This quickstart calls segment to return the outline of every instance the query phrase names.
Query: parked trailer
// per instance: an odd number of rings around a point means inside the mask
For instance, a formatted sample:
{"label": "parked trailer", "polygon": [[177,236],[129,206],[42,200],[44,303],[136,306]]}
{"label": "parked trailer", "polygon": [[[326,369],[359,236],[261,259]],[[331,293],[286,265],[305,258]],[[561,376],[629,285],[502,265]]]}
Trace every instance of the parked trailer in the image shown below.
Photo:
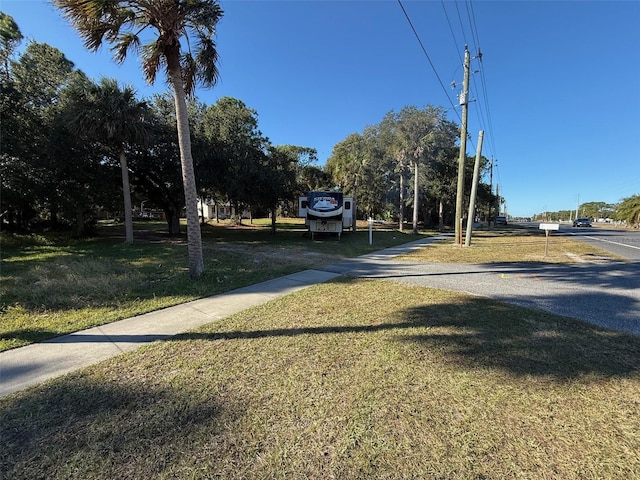
{"label": "parked trailer", "polygon": [[316,233],[335,233],[340,237],[343,231],[348,230],[356,231],[355,204],[355,199],[352,197],[344,197],[342,192],[326,191],[311,191],[305,196],[299,197],[299,206],[298,213],[299,217],[305,218],[305,223],[313,239]]}

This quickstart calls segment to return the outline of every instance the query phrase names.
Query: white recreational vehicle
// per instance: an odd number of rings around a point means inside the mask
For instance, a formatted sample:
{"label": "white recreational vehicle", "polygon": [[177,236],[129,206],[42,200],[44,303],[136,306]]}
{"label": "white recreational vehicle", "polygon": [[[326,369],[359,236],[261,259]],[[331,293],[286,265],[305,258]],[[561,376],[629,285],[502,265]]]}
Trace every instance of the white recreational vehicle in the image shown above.
{"label": "white recreational vehicle", "polygon": [[342,192],[326,191],[311,191],[305,196],[299,197],[298,206],[298,216],[305,218],[305,224],[314,239],[315,233],[336,233],[340,238],[342,231],[351,229],[356,232],[356,216],[355,199],[352,197],[343,197]]}

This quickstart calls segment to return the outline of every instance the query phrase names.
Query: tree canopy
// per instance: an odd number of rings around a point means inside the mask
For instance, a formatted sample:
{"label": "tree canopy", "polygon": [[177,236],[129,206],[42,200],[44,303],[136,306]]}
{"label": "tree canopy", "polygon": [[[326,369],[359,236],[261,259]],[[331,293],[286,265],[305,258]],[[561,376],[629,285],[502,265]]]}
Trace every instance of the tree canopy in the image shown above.
{"label": "tree canopy", "polygon": [[636,194],[625,198],[617,205],[614,216],[618,220],[626,222],[628,226],[632,226],[635,228],[640,228],[640,194]]}
{"label": "tree canopy", "polygon": [[[446,219],[450,219],[452,200],[455,194],[458,148],[456,144],[458,129],[456,125],[446,119],[444,109],[429,105],[421,109],[414,106],[407,106],[397,112],[389,111],[378,124],[367,126],[362,133],[353,133],[334,146],[331,158],[327,159],[326,169],[339,188],[358,199],[359,215],[399,219],[402,225],[406,207],[413,207],[413,225],[416,230],[419,215],[427,225],[437,220],[442,225]],[[485,195],[487,187],[479,197],[481,203],[491,201],[491,195]],[[472,178],[472,165],[470,162],[466,176],[469,186]],[[488,162],[483,159],[483,169]]]}
{"label": "tree canopy", "polygon": [[[180,234],[180,220],[188,203],[183,168],[183,153],[175,94],[158,95],[150,99],[139,99],[131,87],[120,87],[114,79],[89,80],[62,52],[46,44],[30,41],[19,56],[14,57],[21,36],[10,18],[0,17],[0,43],[6,68],[0,78],[0,119],[3,131],[0,141],[1,218],[4,227],[20,230],[43,228],[71,228],[76,235],[86,234],[99,215],[122,218],[136,204],[163,210],[169,234]],[[184,111],[189,120],[189,141],[194,173],[193,184],[198,198],[270,215],[274,232],[277,213],[295,213],[295,198],[310,191],[338,188],[357,199],[358,216],[403,220],[410,209],[426,226],[453,224],[458,154],[457,125],[447,120],[443,108],[429,105],[422,108],[411,106],[389,112],[378,122],[353,133],[336,144],[325,166],[318,165],[317,150],[311,146],[275,145],[260,130],[258,112],[239,99],[224,96],[208,106],[193,96],[185,98]],[[639,224],[637,194],[615,205],[591,201],[580,206],[581,215],[597,218],[612,218],[632,224]],[[489,185],[481,183],[478,191],[479,215],[485,218],[496,201]],[[118,2],[78,2],[79,9],[97,3],[107,12]],[[473,162],[469,161],[465,171],[466,193],[470,190]],[[125,176],[129,176],[132,200],[123,202],[120,192],[127,191]],[[182,66],[199,57],[187,49],[181,58]],[[157,2],[127,2],[148,8]],[[489,160],[482,158],[482,169],[486,169]]]}

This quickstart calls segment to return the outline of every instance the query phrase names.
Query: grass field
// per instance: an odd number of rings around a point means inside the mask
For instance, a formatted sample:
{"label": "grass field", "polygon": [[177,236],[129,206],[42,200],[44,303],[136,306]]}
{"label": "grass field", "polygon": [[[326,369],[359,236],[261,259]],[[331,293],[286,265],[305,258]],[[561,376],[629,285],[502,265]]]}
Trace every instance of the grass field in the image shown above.
{"label": "grass field", "polygon": [[338,242],[337,237],[320,237],[315,240],[303,236],[304,227],[297,218],[279,222],[277,235],[272,235],[265,220],[239,227],[228,224],[206,225],[203,229],[203,248],[206,274],[196,282],[188,277],[186,244],[182,238],[172,238],[163,233],[164,224],[149,222],[136,224],[136,242],[132,247],[123,243],[123,225],[104,225],[98,237],[84,240],[36,236],[14,236],[4,233],[0,236],[2,257],[0,272],[0,351],[5,350],[192,300],[216,294],[310,268],[317,268],[350,257],[424,237],[381,227],[376,228],[374,245],[369,245],[368,232],[345,233]]}
{"label": "grass field", "polygon": [[476,479],[627,479],[640,477],[640,338],[601,330],[572,320],[460,294],[379,281],[343,279],[309,288],[168,341],[156,343],[30,390],[0,399],[0,467],[8,479],[89,479],[96,478],[355,479]]}
{"label": "grass field", "polygon": [[470,246],[462,248],[451,239],[441,241],[426,248],[422,248],[400,258],[407,260],[425,262],[478,263],[525,262],[564,263],[593,262],[616,260],[622,260],[612,255],[585,243],[577,242],[569,237],[557,234],[551,234],[547,248],[546,239],[544,231],[527,229],[515,227],[508,227],[501,229],[475,231]]}
{"label": "grass field", "polygon": [[[5,479],[91,479],[190,478],[261,479],[640,479],[640,338],[545,313],[463,294],[383,281],[343,279],[317,285],[162,342],[158,342],[47,383],[0,399],[0,471]],[[208,227],[204,235],[208,270],[203,281],[187,281],[185,244],[150,233],[145,242],[131,248],[114,239],[49,244],[47,239],[20,239],[3,251],[3,298],[12,295],[2,319],[19,306],[32,314],[58,316],[77,328],[73,313],[123,310],[127,304],[153,306],[153,298],[175,302],[209,294],[259,278],[314,266],[418,238],[392,231],[376,231],[374,247],[368,247],[366,231],[341,240],[310,242],[292,226],[277,239],[258,229]],[[538,256],[543,239],[516,229],[479,233],[470,249],[453,248],[451,240],[419,251],[413,259],[427,260],[434,251],[439,261],[548,261]],[[608,261],[603,253],[574,242],[557,243],[553,261]],[[31,291],[46,286],[47,294]]]}

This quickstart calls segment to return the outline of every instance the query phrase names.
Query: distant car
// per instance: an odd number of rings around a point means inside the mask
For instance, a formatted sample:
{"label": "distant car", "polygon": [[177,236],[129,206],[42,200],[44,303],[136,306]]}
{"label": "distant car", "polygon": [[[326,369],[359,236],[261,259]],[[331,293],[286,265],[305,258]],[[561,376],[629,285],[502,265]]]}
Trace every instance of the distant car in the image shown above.
{"label": "distant car", "polygon": [[590,227],[592,226],[591,222],[589,218],[577,218],[573,223],[573,227]]}
{"label": "distant car", "polygon": [[495,219],[495,225],[506,225],[508,224],[506,216],[496,216]]}

